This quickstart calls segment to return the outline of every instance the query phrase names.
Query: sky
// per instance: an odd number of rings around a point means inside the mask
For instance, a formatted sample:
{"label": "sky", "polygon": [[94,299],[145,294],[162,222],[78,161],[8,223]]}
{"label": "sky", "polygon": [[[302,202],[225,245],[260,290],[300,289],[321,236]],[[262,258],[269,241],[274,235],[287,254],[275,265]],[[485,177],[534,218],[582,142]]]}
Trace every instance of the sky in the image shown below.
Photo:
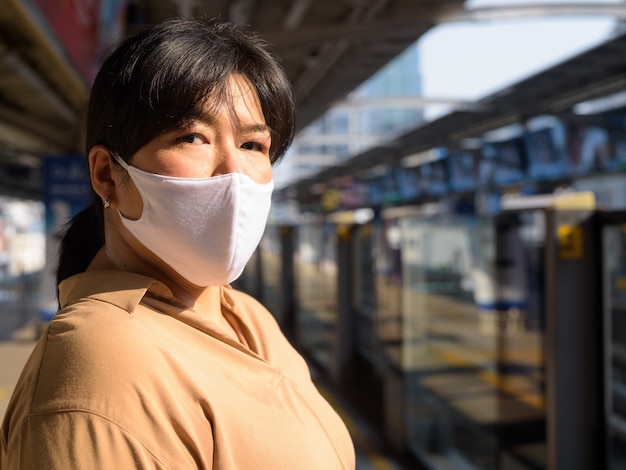
{"label": "sky", "polygon": [[[440,25],[427,32],[419,41],[420,65],[423,82],[423,95],[428,98],[454,98],[464,100],[478,99],[559,63],[606,40],[614,29],[616,22],[613,18],[601,17],[554,17],[532,18],[485,22],[453,22]],[[518,0],[469,0],[466,4],[469,8],[487,6],[528,4],[537,2]],[[425,115],[440,114],[442,106],[430,106]],[[592,2],[588,1],[582,3],[625,3],[618,0]],[[572,1],[547,0],[543,3],[577,3]]]}

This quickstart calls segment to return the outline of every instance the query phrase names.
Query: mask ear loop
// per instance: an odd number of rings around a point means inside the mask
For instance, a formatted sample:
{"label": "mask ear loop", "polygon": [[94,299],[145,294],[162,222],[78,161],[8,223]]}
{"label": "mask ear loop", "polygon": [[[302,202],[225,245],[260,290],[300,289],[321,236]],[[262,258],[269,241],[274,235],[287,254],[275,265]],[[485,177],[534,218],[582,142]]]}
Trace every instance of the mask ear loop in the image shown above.
{"label": "mask ear loop", "polygon": [[121,165],[124,169],[128,171],[129,167],[129,166],[115,151],[111,150],[110,152],[112,157],[114,158],[117,163]]}

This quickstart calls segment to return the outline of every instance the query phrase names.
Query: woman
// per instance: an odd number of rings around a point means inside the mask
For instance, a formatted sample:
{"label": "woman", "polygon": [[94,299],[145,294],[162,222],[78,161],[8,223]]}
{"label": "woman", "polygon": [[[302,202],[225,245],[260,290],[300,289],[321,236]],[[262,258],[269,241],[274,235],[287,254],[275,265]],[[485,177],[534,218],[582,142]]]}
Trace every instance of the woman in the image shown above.
{"label": "woman", "polygon": [[293,136],[294,109],[291,89],[282,69],[255,38],[225,24],[193,20],[171,20],[138,34],[122,43],[105,62],[93,85],[87,120],[86,145],[95,204],[74,219],[63,241],[58,272],[60,310],[39,341],[18,382],[2,425],[2,469],[177,469],[200,468],[231,469],[354,469],[354,450],[345,426],[313,386],[306,364],[285,339],[271,315],[255,300],[227,286],[240,274],[261,238],[268,213],[272,188],[272,164],[282,156]]}

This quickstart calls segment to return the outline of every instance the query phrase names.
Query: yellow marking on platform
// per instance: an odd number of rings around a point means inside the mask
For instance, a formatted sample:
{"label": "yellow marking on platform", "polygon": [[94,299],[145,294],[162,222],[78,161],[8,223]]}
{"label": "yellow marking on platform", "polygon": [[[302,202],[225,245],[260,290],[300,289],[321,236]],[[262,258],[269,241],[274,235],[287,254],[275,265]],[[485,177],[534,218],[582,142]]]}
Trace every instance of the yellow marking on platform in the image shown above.
{"label": "yellow marking on platform", "polygon": [[[527,392],[511,387],[509,384],[505,383],[499,375],[493,372],[485,370],[480,370],[476,375],[488,384],[501,391],[514,396],[523,402],[535,408],[542,410],[544,409],[544,402],[543,398],[535,393]],[[438,353],[442,359],[454,366],[459,367],[472,367],[476,365],[453,352],[447,351],[439,351]]]}

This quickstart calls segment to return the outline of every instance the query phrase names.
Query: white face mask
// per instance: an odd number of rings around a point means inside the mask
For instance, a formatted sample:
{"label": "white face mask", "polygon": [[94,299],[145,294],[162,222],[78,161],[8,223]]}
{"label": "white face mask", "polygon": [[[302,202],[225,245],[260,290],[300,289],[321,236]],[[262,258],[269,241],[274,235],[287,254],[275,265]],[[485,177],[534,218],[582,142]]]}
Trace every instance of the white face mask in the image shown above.
{"label": "white face mask", "polygon": [[114,157],[129,173],[143,200],[143,212],[138,220],[127,219],[120,213],[123,224],[141,243],[191,283],[200,286],[228,284],[238,278],[258,245],[263,234],[270,208],[273,182],[258,184],[245,174],[236,173],[206,178],[186,178],[163,176],[143,171],[126,163],[113,152]]}

